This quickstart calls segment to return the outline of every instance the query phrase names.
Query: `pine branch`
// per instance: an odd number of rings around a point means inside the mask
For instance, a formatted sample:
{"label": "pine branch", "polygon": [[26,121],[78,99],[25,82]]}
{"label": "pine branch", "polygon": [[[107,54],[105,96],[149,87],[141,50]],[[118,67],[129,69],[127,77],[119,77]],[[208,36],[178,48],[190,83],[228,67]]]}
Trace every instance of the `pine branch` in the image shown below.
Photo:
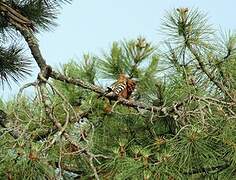
{"label": "pine branch", "polygon": [[[39,45],[34,35],[29,30],[15,24],[17,28],[20,32],[24,38],[28,45],[34,58],[42,72],[46,72],[44,71],[49,67],[43,57],[39,48]],[[58,80],[71,84],[73,84],[95,92],[101,94],[105,94],[105,90],[102,88],[98,86],[85,82],[80,79],[74,79],[63,75],[54,71],[52,71],[47,75],[56,80]],[[130,101],[122,98],[118,101],[122,104],[131,107],[144,109],[155,112],[159,112],[161,111],[166,114],[165,109],[166,108],[162,108],[154,106],[148,106],[141,102]],[[112,98],[114,97],[110,97],[106,95],[107,98]]]}
{"label": "pine branch", "polygon": [[[39,134],[33,138],[33,141],[36,141],[34,142],[42,140],[49,138],[47,137],[54,134],[57,132],[57,127],[54,127],[49,129],[45,132],[40,134]],[[89,113],[91,113],[90,111],[88,112],[84,112],[78,115],[81,119],[82,118],[88,116]],[[71,117],[70,122],[77,122],[77,117]]]}
{"label": "pine branch", "polygon": [[5,28],[17,24],[26,28],[29,28],[35,32],[38,32],[40,28],[41,29],[50,30],[52,26],[56,26],[55,20],[57,17],[59,11],[58,11],[62,3],[68,3],[71,1],[69,0],[60,0],[62,1],[54,0],[33,0],[35,1],[30,0],[26,0],[24,1],[8,1],[0,2],[1,21],[6,22],[4,26]]}
{"label": "pine branch", "polygon": [[194,56],[198,62],[199,66],[204,73],[205,73],[212,83],[216,85],[222,92],[232,100],[233,100],[233,99],[230,94],[228,90],[223,86],[223,84],[216,80],[216,77],[206,69],[205,65],[201,59],[201,58],[195,49],[188,43],[187,42],[187,46],[190,51]]}
{"label": "pine branch", "polygon": [[27,29],[23,28],[19,26],[18,29],[24,38],[27,43],[36,62],[41,70],[46,66],[46,62],[43,57],[39,48],[39,45],[35,36]]}
{"label": "pine branch", "polygon": [[100,87],[84,81],[80,79],[76,79],[66,76],[54,71],[52,71],[52,74],[51,72],[50,77],[56,80],[57,80],[70,84],[76,85],[95,92],[100,94],[104,94],[105,92],[105,90],[104,89]]}
{"label": "pine branch", "polygon": [[[104,89],[98,86],[85,82],[80,79],[76,79],[69,77],[66,76],[61,74],[54,71],[53,70],[50,77],[56,80],[57,80],[70,84],[76,85],[81,87],[95,92],[99,94],[103,95],[109,99],[115,98],[111,95],[106,95]],[[164,109],[163,111],[162,108],[154,106],[148,106],[141,102],[131,101],[133,100],[128,100],[123,98],[119,98],[119,103],[120,103],[127,106],[136,108],[145,109],[151,111],[158,112],[162,110],[164,113]]]}
{"label": "pine branch", "polygon": [[[221,83],[216,80],[216,77],[211,74],[206,68],[204,63],[199,55],[199,54],[194,48],[191,44],[190,41],[191,43],[189,36],[189,35],[186,29],[184,29],[182,35],[184,39],[185,44],[186,46],[192,54],[193,54],[199,65],[199,66],[201,69],[213,83],[214,84],[224,93],[232,99],[229,93]],[[186,21],[184,24],[184,27],[187,26]],[[187,15],[183,15],[184,17]]]}
{"label": "pine branch", "polygon": [[[178,44],[183,48],[184,55],[183,58],[185,58],[185,49],[187,48],[197,61],[199,66],[202,71],[217,88],[228,97],[233,101],[234,101],[226,87],[224,82],[222,82],[218,81],[216,76],[209,71],[206,67],[206,65],[202,59],[203,58],[199,55],[202,53],[198,52],[198,48],[202,48],[200,47],[207,48],[205,46],[206,42],[203,41],[206,41],[212,34],[211,30],[212,31],[207,24],[205,15],[197,11],[191,11],[190,12],[188,8],[178,8],[173,14],[169,14],[166,19],[167,22],[164,22],[164,29],[169,35],[173,37],[173,40],[169,40],[177,44],[179,43],[176,42],[179,42],[182,44]],[[169,34],[170,32],[173,34]]]}
{"label": "pine branch", "polygon": [[[165,116],[175,114],[178,109],[179,108],[185,104],[185,101],[191,100],[194,97],[190,97],[183,101],[184,102],[175,103],[172,106],[168,107],[159,107],[155,106],[147,105],[142,102],[138,102],[130,100],[119,98],[119,103],[129,107],[132,107],[138,109],[144,109],[153,112],[162,112]],[[69,77],[66,76],[54,71],[49,72],[51,73],[46,73],[48,74],[46,79],[49,77],[66,83],[76,85],[89,90],[105,96],[106,97],[111,99],[114,97],[109,97],[108,95],[104,95],[105,94],[105,90],[104,89],[100,87],[84,81],[78,78],[76,79]],[[41,70],[41,72],[48,67],[49,67],[44,59],[40,51],[39,46],[34,36],[29,30],[18,27],[21,29],[19,29],[21,33],[24,37],[30,48],[31,52],[35,59],[38,65]],[[221,84],[218,83],[212,75],[205,70],[203,65],[203,69],[207,74],[210,78],[212,80],[223,90],[225,90],[224,89]],[[197,53],[194,51],[191,52],[197,57],[195,58],[199,61],[199,65],[201,60]],[[64,134],[62,135],[67,136],[65,132]],[[59,130],[61,127],[58,125]],[[52,116],[50,120],[53,120]]]}
{"label": "pine branch", "polygon": [[16,10],[14,9],[4,2],[0,2],[0,11],[9,22],[9,23],[14,24],[19,24],[17,25],[22,26],[28,28],[28,27],[33,29],[33,23],[31,21]]}
{"label": "pine branch", "polygon": [[[77,148],[79,154],[82,153],[84,154],[89,162],[90,165],[96,179],[99,180],[99,176],[98,176],[96,167],[94,165],[93,160],[95,157],[95,155],[91,153],[89,149],[85,148],[83,148],[76,142],[74,140],[66,131],[66,125],[62,126],[60,122],[58,120],[53,114],[53,109],[51,105],[50,99],[48,96],[46,89],[47,77],[44,76],[48,74],[47,72],[43,72],[48,70],[47,66],[46,67],[38,76],[39,82],[40,95],[42,103],[43,103],[46,115],[52,123],[56,126],[60,133],[59,134],[65,137],[66,141],[67,140],[73,145]],[[67,123],[69,122],[69,118],[70,118],[69,112],[66,110],[64,111],[67,111]],[[53,86],[50,87],[53,88]],[[54,91],[56,90],[54,89],[53,89]],[[52,146],[52,141],[51,144]]]}
{"label": "pine branch", "polygon": [[[30,46],[31,53],[34,57],[42,72],[45,67],[49,67],[46,64],[46,62],[43,57],[39,48],[39,46],[34,36],[29,30],[19,27],[20,28],[19,30],[25,39],[28,44],[29,48]],[[67,83],[76,85],[89,90],[96,92],[96,93],[104,95],[105,94],[105,90],[104,89],[100,87],[81,80],[82,79],[75,79],[61,74],[54,71],[53,71],[48,75],[53,79],[62,81]],[[156,112],[162,112],[166,115],[166,108],[146,105],[142,102],[130,101],[126,99],[120,98],[118,102],[129,107],[144,109],[149,111]],[[106,95],[104,96],[108,98],[113,98],[113,97]],[[174,105],[170,110],[170,111],[174,111]]]}
{"label": "pine branch", "polygon": [[[193,95],[182,102],[176,103],[169,107],[159,107],[150,105],[146,105],[146,104],[142,102],[138,102],[133,100],[129,100],[122,98],[120,98],[118,99],[119,103],[129,107],[131,107],[139,109],[144,109],[153,112],[161,112],[165,114],[172,113],[177,109],[184,105],[185,101],[188,101],[194,99]],[[115,98],[112,95],[106,94],[104,89],[98,86],[85,82],[80,79],[75,79],[61,74],[54,71],[53,70],[50,77],[56,80],[58,80],[66,83],[75,85],[95,92],[99,94],[103,95],[109,99]]]}

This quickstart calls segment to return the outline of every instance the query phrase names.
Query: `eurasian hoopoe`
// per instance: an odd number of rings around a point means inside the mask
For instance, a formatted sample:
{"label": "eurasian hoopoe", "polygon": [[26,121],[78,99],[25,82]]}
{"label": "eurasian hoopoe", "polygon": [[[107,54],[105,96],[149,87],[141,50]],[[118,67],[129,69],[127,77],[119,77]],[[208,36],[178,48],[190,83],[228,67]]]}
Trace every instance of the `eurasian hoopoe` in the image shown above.
{"label": "eurasian hoopoe", "polygon": [[134,90],[135,90],[136,82],[134,80],[130,79],[129,78],[124,75],[126,74],[120,74],[120,75],[116,82],[110,87],[108,87],[108,93],[105,95],[115,98],[123,97],[121,98],[129,99],[129,98]]}
{"label": "eurasian hoopoe", "polygon": [[121,98],[129,99],[132,93],[135,89],[136,84],[135,80],[130,79],[124,74],[120,74],[119,77],[115,83],[113,83],[111,87],[108,87],[108,91],[105,94],[105,96],[110,96],[107,98],[105,98],[104,110],[106,113],[110,113],[112,111],[111,102],[112,98],[114,100]]}

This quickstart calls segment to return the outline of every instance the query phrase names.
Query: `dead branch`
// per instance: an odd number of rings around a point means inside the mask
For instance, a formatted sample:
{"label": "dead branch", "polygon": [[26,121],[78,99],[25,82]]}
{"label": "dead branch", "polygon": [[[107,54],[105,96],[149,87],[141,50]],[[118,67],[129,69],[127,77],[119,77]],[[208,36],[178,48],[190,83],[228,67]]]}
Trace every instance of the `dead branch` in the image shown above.
{"label": "dead branch", "polygon": [[[59,132],[63,132],[60,134],[62,135],[73,145],[82,153],[87,157],[92,170],[93,170],[95,178],[98,179],[99,179],[96,168],[93,163],[94,155],[87,149],[80,147],[80,145],[75,142],[65,130],[65,128],[63,128],[61,124],[53,115],[52,108],[50,105],[49,97],[48,96],[46,90],[45,92],[47,80],[40,74],[38,78],[39,78],[39,82],[41,82],[39,88],[40,86],[40,91],[42,99],[42,103],[44,104],[45,112],[47,116],[55,125],[58,128]],[[68,120],[69,122],[69,117]],[[43,79],[40,79],[41,78]]]}

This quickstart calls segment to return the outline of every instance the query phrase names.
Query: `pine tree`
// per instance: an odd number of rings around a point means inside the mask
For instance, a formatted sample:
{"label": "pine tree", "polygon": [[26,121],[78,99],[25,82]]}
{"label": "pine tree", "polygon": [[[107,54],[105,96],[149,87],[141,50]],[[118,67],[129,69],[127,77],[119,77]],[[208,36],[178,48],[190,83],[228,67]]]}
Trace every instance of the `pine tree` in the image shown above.
{"label": "pine tree", "polygon": [[[0,76],[2,87],[4,82],[7,82],[9,86],[9,80],[12,79],[17,82],[18,80],[23,78],[31,72],[30,67],[31,63],[30,58],[23,55],[23,47],[19,46],[20,42],[19,34],[23,34],[25,30],[35,33],[44,29],[49,30],[52,25],[56,25],[54,22],[58,8],[61,4],[70,1],[48,0],[50,1],[40,0],[0,0],[0,9],[1,13],[0,18],[0,40],[1,44],[0,49],[0,59],[1,65],[0,72]],[[24,36],[25,40],[29,40],[26,34]]]}
{"label": "pine tree", "polygon": [[[40,70],[37,80],[22,87],[16,99],[6,102],[0,102],[0,146],[0,176],[4,179],[175,179],[234,179],[236,175],[236,158],[235,83],[236,35],[231,33],[225,33],[220,37],[208,24],[206,15],[198,10],[183,8],[173,9],[165,17],[161,28],[164,34],[164,42],[159,49],[152,43],[143,37],[128,41],[114,42],[110,50],[101,56],[87,54],[78,62],[73,60],[63,65],[58,72],[47,64],[40,51],[35,33],[45,30],[49,30],[54,23],[58,7],[67,1],[29,1],[11,1],[0,1],[2,39],[17,38],[11,33],[18,33],[24,38]],[[20,54],[22,47],[11,46],[2,50],[2,68],[0,72],[2,82],[9,82],[9,76],[16,80],[29,72],[29,60]],[[136,81],[136,89],[128,100],[119,96],[115,98],[106,93],[112,88],[100,87],[103,81],[114,83],[121,74],[125,74],[126,78]],[[25,89],[32,86],[36,89],[32,98],[22,95]]]}

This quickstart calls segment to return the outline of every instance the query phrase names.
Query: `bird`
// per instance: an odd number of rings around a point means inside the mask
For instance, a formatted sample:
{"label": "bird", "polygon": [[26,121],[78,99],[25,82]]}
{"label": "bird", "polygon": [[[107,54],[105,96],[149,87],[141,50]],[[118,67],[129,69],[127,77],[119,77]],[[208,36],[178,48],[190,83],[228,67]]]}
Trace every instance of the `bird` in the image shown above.
{"label": "bird", "polygon": [[136,84],[135,80],[131,79],[124,74],[122,74],[124,73],[120,74],[116,82],[111,85],[113,86],[109,87],[108,88],[108,92],[107,90],[106,96],[110,97],[114,99],[122,98],[127,99],[129,99],[133,91],[135,90]]}
{"label": "bird", "polygon": [[106,96],[104,107],[104,112],[109,113],[112,111],[111,102],[111,100],[119,100],[119,98],[129,99],[133,92],[134,92],[136,85],[136,81],[132,79],[131,79],[123,73],[121,74],[120,74],[117,80],[110,86],[112,87],[108,87],[108,89],[104,95],[105,96]]}

